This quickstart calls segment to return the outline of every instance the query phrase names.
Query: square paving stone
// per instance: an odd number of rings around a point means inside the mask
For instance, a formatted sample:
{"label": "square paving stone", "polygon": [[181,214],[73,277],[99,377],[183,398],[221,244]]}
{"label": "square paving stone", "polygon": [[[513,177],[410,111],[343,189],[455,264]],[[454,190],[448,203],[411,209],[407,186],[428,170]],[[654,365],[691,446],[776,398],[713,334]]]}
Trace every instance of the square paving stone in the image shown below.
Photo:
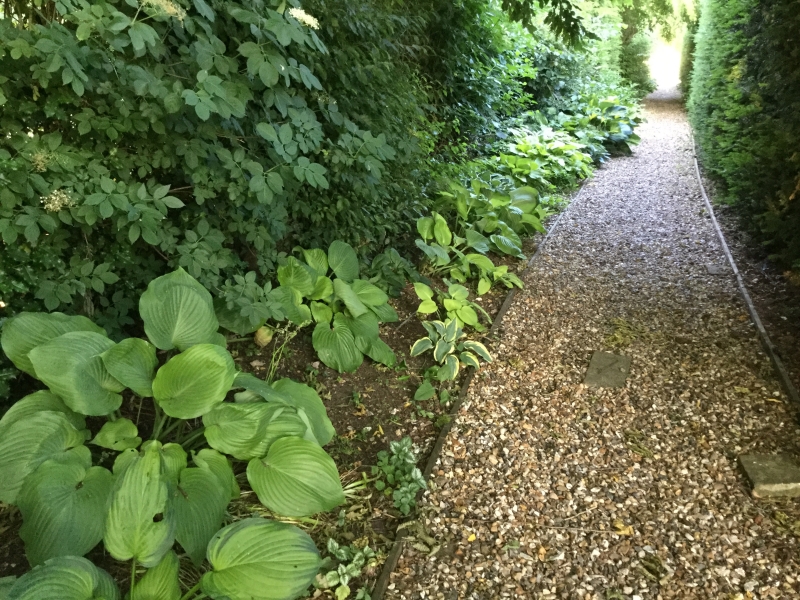
{"label": "square paving stone", "polygon": [[751,454],[739,456],[739,462],[752,486],[752,495],[758,498],[779,496],[784,497],[793,497],[800,496],[800,466],[793,457],[786,455],[764,454]]}
{"label": "square paving stone", "polygon": [[592,356],[590,362],[584,381],[585,385],[599,387],[623,387],[630,371],[631,359],[627,356],[614,354],[601,351],[597,351]]}
{"label": "square paving stone", "polygon": [[712,275],[721,275],[726,274],[730,272],[730,266],[724,263],[707,263],[706,266],[708,273]]}

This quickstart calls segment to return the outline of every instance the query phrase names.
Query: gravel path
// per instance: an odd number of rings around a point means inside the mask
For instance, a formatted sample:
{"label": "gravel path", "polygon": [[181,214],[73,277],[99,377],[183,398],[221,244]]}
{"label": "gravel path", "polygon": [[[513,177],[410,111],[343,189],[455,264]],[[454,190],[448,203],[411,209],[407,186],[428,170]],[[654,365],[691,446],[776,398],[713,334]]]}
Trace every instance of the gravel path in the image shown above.
{"label": "gravel path", "polygon": [[[800,598],[800,503],[753,501],[735,461],[744,452],[800,452],[800,432],[793,407],[787,405],[751,325],[731,274],[709,275],[705,264],[725,262],[694,178],[688,126],[680,105],[667,95],[650,100],[641,144],[633,157],[616,159],[598,173],[562,218],[504,320],[502,337],[494,349],[496,360],[476,378],[446,444],[423,504],[415,542],[407,543],[385,597],[395,599],[440,598],[691,599]],[[624,389],[588,388],[581,383],[594,350],[614,351],[632,357],[631,372]]]}

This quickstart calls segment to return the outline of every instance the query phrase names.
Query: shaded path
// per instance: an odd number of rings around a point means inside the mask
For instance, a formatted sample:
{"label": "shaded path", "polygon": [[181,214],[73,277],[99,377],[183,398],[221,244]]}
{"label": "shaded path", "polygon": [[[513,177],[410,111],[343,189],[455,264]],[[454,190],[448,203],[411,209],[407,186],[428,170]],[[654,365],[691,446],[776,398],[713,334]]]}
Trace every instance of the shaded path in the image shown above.
{"label": "shaded path", "polygon": [[[725,261],[703,205],[693,171],[688,125],[679,105],[667,96],[650,100],[641,144],[633,157],[617,159],[600,171],[570,208],[527,276],[526,285],[506,315],[494,363],[476,378],[446,445],[421,511],[423,525],[442,547],[431,557],[407,544],[386,598],[424,598],[715,599],[800,597],[800,510],[796,501],[754,503],[736,466],[736,455],[747,452],[800,452],[800,432],[748,319],[731,274],[709,275],[705,264]],[[633,358],[625,389],[587,388],[581,382],[594,350],[621,352]],[[778,525],[783,513],[798,521],[796,535]]]}

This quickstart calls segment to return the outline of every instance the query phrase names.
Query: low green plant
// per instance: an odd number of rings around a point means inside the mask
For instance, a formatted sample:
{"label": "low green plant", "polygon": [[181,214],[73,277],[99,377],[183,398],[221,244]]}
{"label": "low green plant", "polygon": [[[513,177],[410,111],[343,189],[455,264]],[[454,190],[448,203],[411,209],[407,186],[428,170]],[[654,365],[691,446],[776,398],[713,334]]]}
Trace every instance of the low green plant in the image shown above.
{"label": "low green plant", "polygon": [[[378,567],[378,555],[368,546],[358,547],[354,545],[341,545],[332,538],[329,538],[327,544],[329,566],[323,566],[323,572],[318,576],[316,584],[318,588],[333,589],[336,600],[344,600],[349,597],[351,593],[350,582],[363,574],[372,575]],[[370,600],[370,595],[366,588],[362,587],[356,593],[355,600]]]}
{"label": "low green plant", "polygon": [[481,312],[490,323],[490,317],[482,307],[468,300],[469,292],[467,288],[459,284],[450,284],[447,292],[435,290],[423,283],[414,283],[414,289],[421,302],[417,310],[417,314],[427,315],[440,312],[440,306],[434,298],[438,298],[444,311],[449,319],[456,321],[460,328],[467,324],[477,331],[484,331],[485,327],[479,322],[478,312]]}
{"label": "low green plant", "polygon": [[369,281],[386,292],[390,297],[398,297],[408,281],[415,282],[420,280],[420,274],[411,262],[400,255],[396,249],[388,248],[381,253],[374,257],[369,268],[370,277]]}
{"label": "low green plant", "polygon": [[[336,465],[323,448],[335,434],[319,396],[309,387],[284,378],[271,384],[238,370],[219,330],[211,294],[181,268],[150,282],[138,305],[146,338],[126,338],[116,344],[89,318],[58,313],[22,313],[4,322],[0,345],[15,366],[48,386],[17,401],[0,420],[0,501],[19,507],[24,522],[19,532],[33,570],[12,583],[8,598],[120,598],[112,578],[82,557],[103,541],[106,553],[118,561],[131,561],[131,598],[150,597],[156,587],[166,591],[156,597],[180,597],[178,558],[172,549],[175,541],[197,567],[207,558],[210,568],[184,597],[264,597],[264,589],[281,590],[271,597],[293,597],[305,591],[319,570],[320,558],[311,538],[297,527],[264,518],[248,518],[225,526],[227,504],[240,495],[230,460],[247,461],[246,476],[259,501],[276,514],[298,518],[331,509],[345,501]],[[275,567],[286,561],[293,565],[291,572]],[[234,402],[225,401],[230,391],[238,389]],[[141,414],[154,415],[143,425],[138,419]],[[138,579],[138,566],[149,569]]]}
{"label": "low green plant", "polygon": [[277,274],[280,285],[276,290],[276,295],[287,317],[299,325],[316,322],[312,337],[313,345],[323,363],[340,372],[353,372],[362,364],[365,355],[379,363],[391,366],[395,361],[394,352],[379,337],[379,323],[397,321],[397,314],[388,302],[388,297],[385,292],[365,279],[360,279],[360,266],[355,250],[345,242],[333,241],[327,253],[320,249],[295,248],[303,254],[304,262],[291,255],[278,269]]}
{"label": "low green plant", "polygon": [[379,451],[378,456],[378,464],[372,467],[372,475],[376,477],[375,484],[376,489],[393,498],[395,507],[404,515],[409,515],[416,505],[416,495],[421,490],[426,489],[427,485],[420,470],[416,465],[418,459],[413,449],[411,437],[406,436],[400,440],[391,442],[389,451]]}
{"label": "low green plant", "polygon": [[412,357],[421,355],[432,349],[434,359],[438,365],[427,372],[423,382],[415,393],[415,400],[425,400],[434,396],[435,390],[431,380],[435,379],[440,382],[455,381],[462,366],[470,366],[480,370],[480,359],[491,363],[492,357],[483,343],[471,340],[460,341],[466,336],[457,319],[448,318],[444,321],[422,321],[428,335],[419,339],[412,345],[410,353]]}

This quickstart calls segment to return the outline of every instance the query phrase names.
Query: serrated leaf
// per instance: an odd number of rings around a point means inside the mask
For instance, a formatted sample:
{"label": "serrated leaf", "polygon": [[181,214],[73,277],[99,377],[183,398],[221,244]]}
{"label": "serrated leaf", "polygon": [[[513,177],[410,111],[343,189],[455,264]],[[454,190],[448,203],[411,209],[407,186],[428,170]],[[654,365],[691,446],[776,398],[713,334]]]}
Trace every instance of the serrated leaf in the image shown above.
{"label": "serrated leaf", "polygon": [[212,297],[206,289],[181,268],[172,273],[157,278],[151,281],[140,299],[139,308],[147,336],[156,347],[163,350],[168,350],[176,347],[183,350],[195,344],[210,343],[216,335],[219,325],[214,310]]}
{"label": "serrated leaf", "polygon": [[262,503],[276,513],[287,516],[306,516],[333,509],[345,501],[339,476],[335,464],[328,454],[315,443],[295,437],[283,437],[272,444],[266,457],[252,460],[248,463],[247,474],[248,480]]}
{"label": "serrated leaf", "polygon": [[260,518],[251,518],[239,521],[222,529],[213,537],[208,546],[207,557],[212,569],[201,580],[201,590],[212,598],[228,598],[232,600],[283,600],[297,597],[304,593],[311,584],[320,568],[320,557],[312,539],[303,531],[290,525]]}
{"label": "serrated leaf", "polygon": [[328,252],[328,263],[330,268],[337,276],[345,282],[351,282],[359,276],[359,262],[355,250],[348,244],[338,240],[331,243]]}
{"label": "serrated leaf", "polygon": [[236,376],[236,366],[229,352],[222,347],[212,344],[197,344],[171,359],[159,369],[153,382],[153,394],[155,399],[167,415],[175,418],[190,419],[201,416],[223,401]]}
{"label": "serrated leaf", "polygon": [[105,351],[101,356],[104,366],[113,377],[123,385],[129,388],[142,397],[152,397],[152,386],[155,368],[158,363],[155,346],[140,338],[127,338]]}
{"label": "serrated leaf", "polygon": [[83,556],[102,540],[106,513],[113,486],[113,477],[110,471],[102,467],[91,467],[91,457],[86,454],[74,453],[66,460],[49,460],[40,465],[26,480],[19,493],[17,502],[23,518],[20,536],[25,543],[26,554],[31,565],[36,565],[56,556]]}
{"label": "serrated leaf", "polygon": [[87,318],[82,316],[69,316],[59,312],[47,313],[38,313],[22,312],[4,322],[0,343],[5,354],[17,368],[35,377],[37,376],[33,366],[28,356],[32,349],[66,333],[78,331],[88,331],[103,335],[107,335],[105,331]]}

